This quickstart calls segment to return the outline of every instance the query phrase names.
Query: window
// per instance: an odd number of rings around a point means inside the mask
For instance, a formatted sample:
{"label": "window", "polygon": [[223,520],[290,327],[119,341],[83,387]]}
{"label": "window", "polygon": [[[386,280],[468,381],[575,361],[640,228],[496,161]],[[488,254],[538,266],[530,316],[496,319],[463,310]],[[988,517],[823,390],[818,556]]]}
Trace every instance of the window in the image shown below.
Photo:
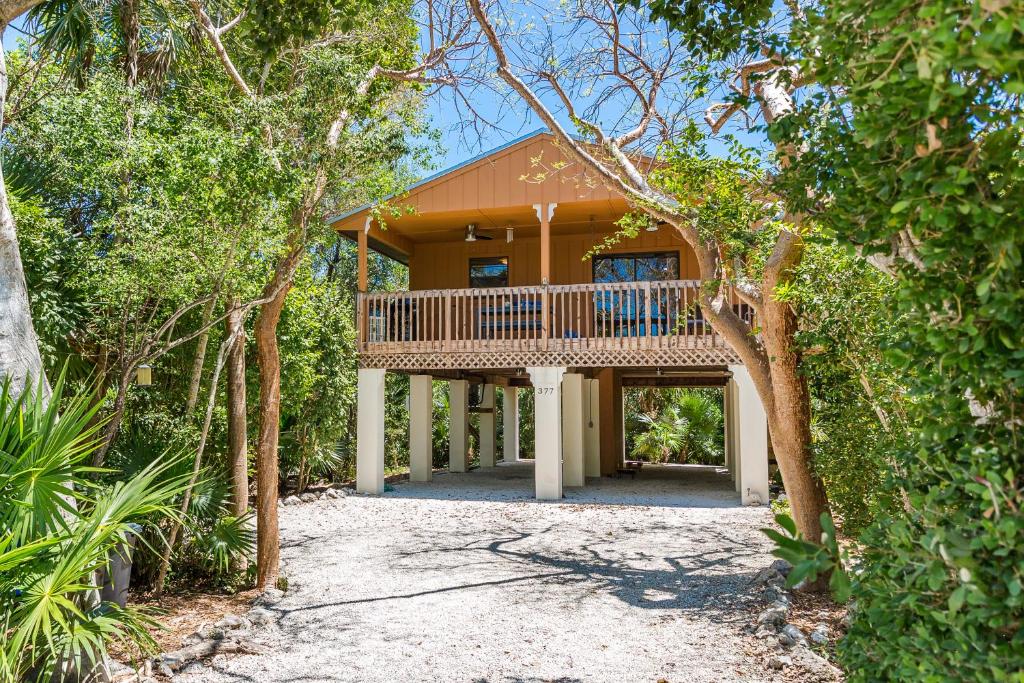
{"label": "window", "polygon": [[593,281],[597,283],[655,281],[679,279],[679,252],[664,252],[662,253],[634,254],[620,254],[595,256],[593,260]]}
{"label": "window", "polygon": [[471,258],[469,268],[469,287],[474,288],[508,287],[508,257],[489,257],[487,258]]}

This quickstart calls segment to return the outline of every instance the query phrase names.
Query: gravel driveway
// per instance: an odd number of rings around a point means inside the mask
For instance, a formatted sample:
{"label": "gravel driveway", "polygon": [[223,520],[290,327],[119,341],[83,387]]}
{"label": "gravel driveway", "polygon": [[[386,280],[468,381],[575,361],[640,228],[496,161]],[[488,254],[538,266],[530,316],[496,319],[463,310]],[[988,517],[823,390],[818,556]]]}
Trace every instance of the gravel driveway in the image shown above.
{"label": "gravel driveway", "polygon": [[603,479],[583,489],[569,490],[563,503],[538,503],[532,499],[532,465],[523,463],[463,474],[438,474],[427,484],[400,483],[381,497],[352,496],[281,508],[284,570],[291,584],[285,598],[272,608],[278,623],[263,635],[269,653],[236,657],[181,681],[454,681],[500,683],[535,681],[677,682],[765,680],[770,675],[745,648],[741,628],[751,622],[750,578],[771,562],[767,541],[758,530],[771,520],[767,508],[741,508],[723,471],[705,467],[646,468],[637,479]]}

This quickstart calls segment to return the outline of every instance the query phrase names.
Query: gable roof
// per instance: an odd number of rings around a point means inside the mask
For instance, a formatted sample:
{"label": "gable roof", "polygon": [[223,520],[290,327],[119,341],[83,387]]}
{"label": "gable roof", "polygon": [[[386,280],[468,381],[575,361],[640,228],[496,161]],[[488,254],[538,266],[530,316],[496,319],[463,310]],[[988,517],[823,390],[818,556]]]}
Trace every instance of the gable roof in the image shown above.
{"label": "gable roof", "polygon": [[364,204],[354,209],[327,218],[326,223],[331,224],[339,222],[368,210],[379,204],[406,194],[451,174],[455,173],[489,157],[493,156],[533,138],[545,135],[551,135],[546,127],[537,129],[456,164],[413,183],[406,187],[401,192],[393,193],[376,202]]}

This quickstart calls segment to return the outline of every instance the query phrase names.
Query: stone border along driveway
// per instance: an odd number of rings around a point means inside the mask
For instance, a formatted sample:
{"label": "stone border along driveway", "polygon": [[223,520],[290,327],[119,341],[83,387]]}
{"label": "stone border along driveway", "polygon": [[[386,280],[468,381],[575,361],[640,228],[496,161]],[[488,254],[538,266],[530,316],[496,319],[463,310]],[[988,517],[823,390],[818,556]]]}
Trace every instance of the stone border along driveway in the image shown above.
{"label": "stone border along driveway", "polygon": [[174,681],[463,681],[468,683],[571,682],[811,680],[789,665],[784,672],[767,668],[771,649],[750,634],[764,605],[763,585],[754,579],[772,564],[768,541],[758,530],[772,519],[766,507],[742,508],[723,471],[705,467],[646,468],[637,479],[603,479],[583,489],[568,490],[563,503],[539,503],[532,500],[532,466],[523,463],[463,474],[436,474],[430,484],[399,483],[381,497],[338,495],[281,507],[282,558],[290,589],[277,603],[264,607],[274,618],[253,634],[263,653],[215,658],[212,667],[191,666]]}

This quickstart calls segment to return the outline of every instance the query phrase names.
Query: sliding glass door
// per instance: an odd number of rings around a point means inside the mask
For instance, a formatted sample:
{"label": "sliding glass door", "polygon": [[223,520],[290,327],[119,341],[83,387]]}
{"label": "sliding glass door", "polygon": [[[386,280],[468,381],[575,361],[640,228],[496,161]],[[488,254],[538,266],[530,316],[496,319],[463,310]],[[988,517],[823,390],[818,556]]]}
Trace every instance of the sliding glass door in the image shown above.
{"label": "sliding glass door", "polygon": [[[595,297],[595,315],[600,330],[602,322],[614,320],[616,324],[605,327],[616,330],[616,336],[657,336],[665,334],[674,324],[669,313],[672,308],[662,295],[652,295],[650,316],[651,330],[646,330],[646,298],[638,288],[630,288],[619,291],[599,292]],[[679,252],[659,252],[661,253],[615,254],[595,256],[593,260],[593,282],[598,283],[624,283],[679,280]]]}

